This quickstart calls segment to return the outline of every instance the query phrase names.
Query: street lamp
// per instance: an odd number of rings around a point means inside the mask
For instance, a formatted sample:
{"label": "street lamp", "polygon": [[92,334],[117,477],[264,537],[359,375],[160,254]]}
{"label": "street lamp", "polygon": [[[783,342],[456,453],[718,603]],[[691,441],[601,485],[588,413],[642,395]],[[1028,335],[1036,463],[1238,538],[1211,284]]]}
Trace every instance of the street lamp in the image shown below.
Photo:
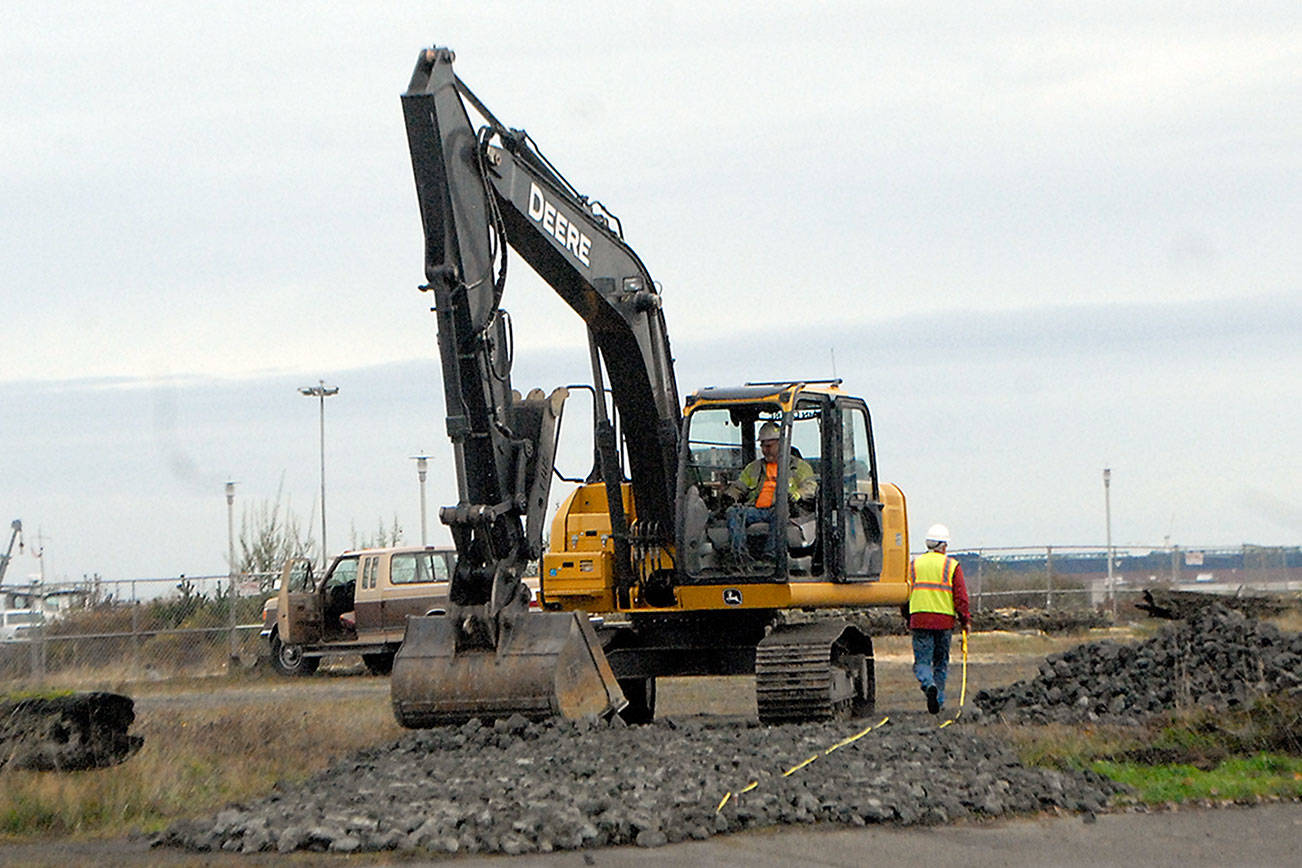
{"label": "street lamp", "polygon": [[429,455],[422,454],[410,457],[416,461],[419,482],[420,500],[421,544],[423,548],[428,545],[427,539],[426,484]]}
{"label": "street lamp", "polygon": [[1106,536],[1107,560],[1107,583],[1109,603],[1115,617],[1116,611],[1112,537],[1110,501],[1110,486],[1111,472],[1110,468],[1103,468],[1103,480],[1105,492]]}
{"label": "street lamp", "polygon": [[235,481],[226,481],[225,486],[225,493],[227,505],[228,533],[229,599],[228,603],[229,649],[230,671],[235,671],[235,665],[238,661],[237,638],[237,624],[235,604],[236,598],[236,576],[235,553],[233,525],[233,507],[235,492]]}
{"label": "street lamp", "polygon": [[338,387],[324,387],[324,380],[319,380],[317,386],[299,388],[300,393],[306,396],[319,398],[320,410],[320,466],[321,488],[321,509],[322,531],[321,544],[322,572],[327,564],[328,550],[326,546],[325,472],[324,443],[324,398],[338,393]]}

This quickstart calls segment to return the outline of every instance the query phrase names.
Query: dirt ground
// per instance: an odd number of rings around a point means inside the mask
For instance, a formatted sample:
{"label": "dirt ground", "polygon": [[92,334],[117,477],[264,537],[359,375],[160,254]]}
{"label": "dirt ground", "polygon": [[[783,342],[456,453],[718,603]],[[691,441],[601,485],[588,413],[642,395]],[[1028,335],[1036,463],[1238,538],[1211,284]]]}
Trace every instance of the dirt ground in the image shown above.
{"label": "dirt ground", "polygon": [[[1243,809],[1187,810],[1171,813],[1101,815],[1090,823],[1077,816],[959,824],[942,828],[790,829],[760,831],[648,850],[623,848],[519,857],[475,857],[456,860],[471,863],[556,866],[677,864],[771,866],[798,864],[838,866],[863,864],[867,856],[913,864],[1018,865],[1293,865],[1302,835],[1302,802]],[[151,850],[144,840],[60,841],[0,845],[0,865],[45,866],[85,863],[125,865],[328,865],[427,864],[416,859],[386,854],[346,857],[311,854],[246,856]],[[219,687],[196,685],[193,689],[151,690],[135,696],[139,717],[232,702],[328,701],[369,696],[388,703],[388,679],[334,674],[308,679],[271,678]],[[971,638],[967,690],[969,704],[976,691],[1033,676],[1043,656],[1105,635],[1095,630],[1089,635],[1058,637],[985,633]],[[658,689],[658,717],[709,714],[755,718],[752,677],[663,679]],[[877,638],[878,715],[920,711],[923,702],[913,677],[907,636]],[[962,659],[956,640],[949,692],[955,703],[961,689]]]}

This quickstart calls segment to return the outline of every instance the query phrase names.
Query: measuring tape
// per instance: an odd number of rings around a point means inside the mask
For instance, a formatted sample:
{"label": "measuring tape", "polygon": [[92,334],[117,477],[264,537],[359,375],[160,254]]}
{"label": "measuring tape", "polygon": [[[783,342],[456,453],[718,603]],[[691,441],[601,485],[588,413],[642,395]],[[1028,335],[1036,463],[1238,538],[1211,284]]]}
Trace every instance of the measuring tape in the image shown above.
{"label": "measuring tape", "polygon": [[[870,732],[881,727],[889,721],[889,717],[884,717],[882,720],[836,743],[824,750],[809,757],[784,771],[781,776],[788,777],[821,757],[826,756],[843,747],[850,744],[866,735]],[[734,791],[728,791],[716,807],[716,813],[721,812],[723,808],[734,796]],[[735,795],[739,796],[756,788],[759,784],[759,780],[755,780],[736,792]]]}
{"label": "measuring tape", "polygon": [[961,636],[961,643],[963,659],[962,672],[962,680],[959,707],[954,717],[940,724],[938,728],[943,728],[950,725],[956,721],[961,715],[965,699],[967,677],[968,655],[968,629],[963,629]]}

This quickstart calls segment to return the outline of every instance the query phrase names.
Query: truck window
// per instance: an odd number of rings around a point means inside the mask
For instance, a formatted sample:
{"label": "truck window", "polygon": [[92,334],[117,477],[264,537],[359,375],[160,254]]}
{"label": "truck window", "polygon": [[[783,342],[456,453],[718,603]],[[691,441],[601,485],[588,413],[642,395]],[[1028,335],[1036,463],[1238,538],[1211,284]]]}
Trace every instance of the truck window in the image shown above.
{"label": "truck window", "polygon": [[393,584],[426,583],[438,581],[448,581],[449,577],[446,560],[440,552],[415,552],[413,553],[400,553],[392,556],[390,567],[390,580]]}
{"label": "truck window", "polygon": [[358,558],[349,558],[338,561],[325,583],[325,588],[329,590],[351,584],[355,586],[358,572]]}

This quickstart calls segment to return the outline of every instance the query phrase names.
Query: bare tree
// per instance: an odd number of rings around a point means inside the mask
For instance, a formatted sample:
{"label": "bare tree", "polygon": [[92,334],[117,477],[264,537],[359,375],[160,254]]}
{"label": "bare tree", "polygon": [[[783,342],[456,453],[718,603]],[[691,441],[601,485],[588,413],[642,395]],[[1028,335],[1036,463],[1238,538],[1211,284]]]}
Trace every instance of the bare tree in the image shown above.
{"label": "bare tree", "polygon": [[402,542],[404,531],[395,515],[390,526],[386,529],[383,518],[379,519],[377,523],[377,529],[373,535],[368,537],[359,534],[354,524],[351,528],[351,549],[357,549],[386,547],[398,545]]}
{"label": "bare tree", "polygon": [[282,478],[274,501],[264,501],[245,507],[242,514],[239,547],[238,571],[247,574],[259,574],[260,590],[265,593],[274,585],[276,575],[288,559],[297,557],[316,558],[316,544],[309,531],[305,529],[284,497]]}

